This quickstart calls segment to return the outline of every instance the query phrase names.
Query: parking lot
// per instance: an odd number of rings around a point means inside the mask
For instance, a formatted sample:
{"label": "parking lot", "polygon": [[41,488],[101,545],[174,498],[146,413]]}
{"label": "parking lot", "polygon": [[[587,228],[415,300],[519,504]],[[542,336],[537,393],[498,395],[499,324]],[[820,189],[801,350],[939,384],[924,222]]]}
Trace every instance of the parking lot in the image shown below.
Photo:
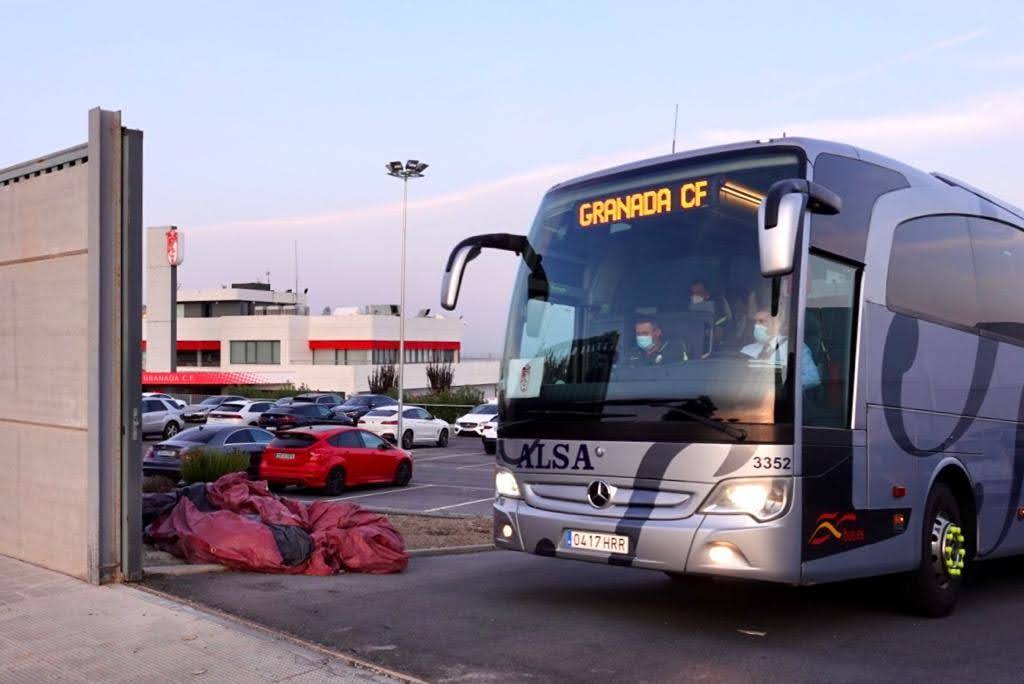
{"label": "parking lot", "polygon": [[147,578],[150,586],[430,681],[491,682],[695,681],[720,682],[1020,682],[1021,677],[1015,656],[1020,610],[1024,601],[1024,576],[1020,559],[979,564],[955,614],[948,619],[926,620],[903,613],[898,583],[877,580],[798,588],[770,584],[707,581],[675,582],[657,572],[496,551],[412,559],[408,570],[398,575],[272,576],[249,573],[215,573]]}
{"label": "parking lot", "polygon": [[[412,481],[406,487],[372,486],[351,488],[339,496],[327,497],[316,491],[293,488],[286,491],[287,496],[304,501],[322,499],[336,501],[351,501],[370,508],[399,512],[457,515],[490,515],[493,496],[493,471],[494,457],[484,454],[480,439],[475,437],[453,437],[446,448],[428,447],[413,448],[414,468]],[[156,442],[148,441],[147,446]]]}

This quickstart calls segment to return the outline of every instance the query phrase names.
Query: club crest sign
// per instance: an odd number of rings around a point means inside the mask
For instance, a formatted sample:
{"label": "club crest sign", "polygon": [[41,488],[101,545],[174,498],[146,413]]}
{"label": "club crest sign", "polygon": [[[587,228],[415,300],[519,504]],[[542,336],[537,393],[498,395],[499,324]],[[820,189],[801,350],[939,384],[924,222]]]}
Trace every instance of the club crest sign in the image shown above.
{"label": "club crest sign", "polygon": [[179,266],[183,260],[183,247],[180,236],[177,229],[172,227],[166,231],[166,254],[169,265],[173,267]]}

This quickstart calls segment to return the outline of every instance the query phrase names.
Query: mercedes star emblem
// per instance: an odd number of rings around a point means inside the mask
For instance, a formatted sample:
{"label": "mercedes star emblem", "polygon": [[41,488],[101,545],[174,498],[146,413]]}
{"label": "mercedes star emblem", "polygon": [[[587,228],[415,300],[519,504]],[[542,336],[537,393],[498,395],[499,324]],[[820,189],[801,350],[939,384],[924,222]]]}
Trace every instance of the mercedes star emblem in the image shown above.
{"label": "mercedes star emblem", "polygon": [[588,499],[592,506],[599,508],[604,508],[611,504],[613,493],[612,487],[607,483],[601,480],[597,480],[590,483],[587,489],[587,493]]}

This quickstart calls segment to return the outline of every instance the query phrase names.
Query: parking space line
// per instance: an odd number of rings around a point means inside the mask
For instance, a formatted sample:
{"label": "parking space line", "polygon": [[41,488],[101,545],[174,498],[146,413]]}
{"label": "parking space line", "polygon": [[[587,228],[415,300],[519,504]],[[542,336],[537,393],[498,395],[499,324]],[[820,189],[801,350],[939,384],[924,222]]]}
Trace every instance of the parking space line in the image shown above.
{"label": "parking space line", "polygon": [[479,468],[486,467],[491,468],[496,465],[492,462],[485,463],[479,464],[474,464],[459,466],[454,469],[459,470],[474,468]]}
{"label": "parking space line", "polygon": [[469,454],[458,453],[440,456],[422,457],[416,457],[414,454],[413,463],[424,462],[454,458],[467,455]]}
{"label": "parking space line", "polygon": [[493,491],[494,487],[483,487],[471,486],[457,485],[435,484],[425,485],[430,486],[444,488],[452,488],[466,490]]}
{"label": "parking space line", "polygon": [[396,489],[394,488],[383,491],[372,492],[336,498],[325,500],[328,501],[343,501],[360,498],[405,492],[411,491],[417,489],[440,486],[444,486],[445,485],[421,484]]}
{"label": "parking space line", "polygon": [[449,509],[493,500],[494,497],[489,497],[481,499],[450,505],[424,510],[425,514]]}

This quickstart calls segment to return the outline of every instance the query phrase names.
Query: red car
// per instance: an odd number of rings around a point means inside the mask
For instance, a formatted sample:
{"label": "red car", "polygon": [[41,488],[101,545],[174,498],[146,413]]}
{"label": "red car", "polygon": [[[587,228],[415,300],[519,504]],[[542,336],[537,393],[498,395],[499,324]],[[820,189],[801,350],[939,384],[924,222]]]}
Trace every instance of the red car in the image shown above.
{"label": "red car", "polygon": [[268,444],[260,462],[259,476],[276,489],[292,484],[321,489],[333,496],[340,494],[346,487],[363,484],[388,483],[400,486],[408,484],[412,476],[412,458],[409,452],[391,445],[370,432],[352,427],[324,426],[312,426],[279,432],[274,440]]}

